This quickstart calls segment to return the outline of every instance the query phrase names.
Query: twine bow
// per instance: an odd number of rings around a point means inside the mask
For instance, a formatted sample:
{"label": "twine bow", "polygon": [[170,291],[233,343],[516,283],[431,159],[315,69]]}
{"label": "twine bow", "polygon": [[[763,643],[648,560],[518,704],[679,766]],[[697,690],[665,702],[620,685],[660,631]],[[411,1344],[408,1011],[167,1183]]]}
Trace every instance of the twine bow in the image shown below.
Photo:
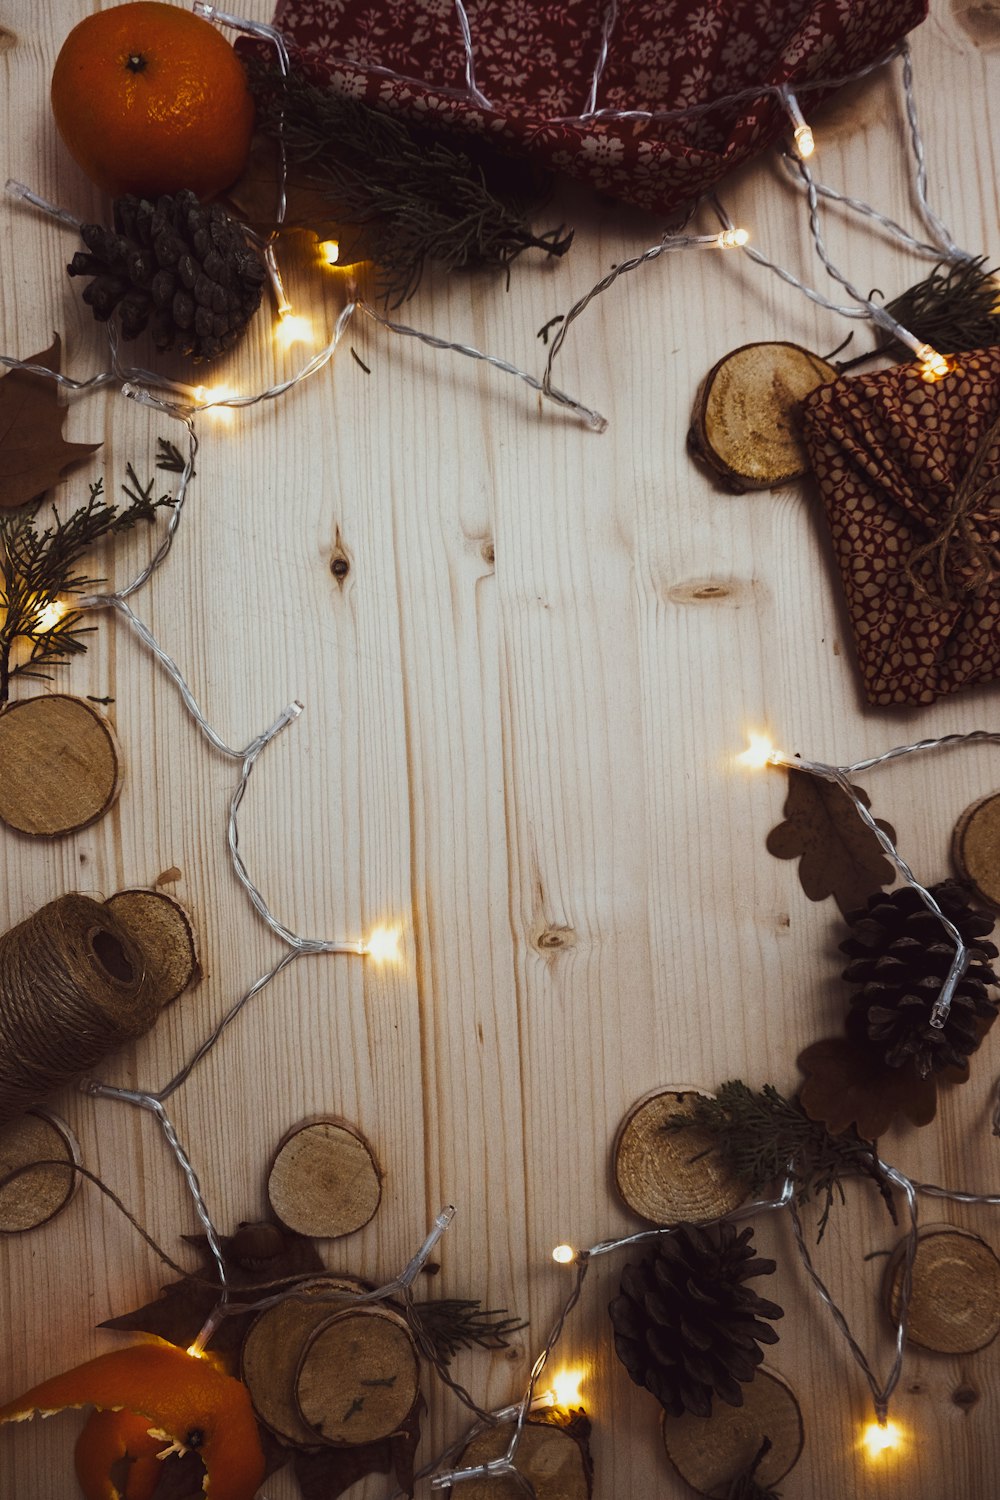
{"label": "twine bow", "polygon": [[994,527],[992,540],[984,541],[975,519],[987,512],[1000,512],[1000,470],[983,477],[983,473],[1000,437],[1000,420],[999,416],[987,430],[975,448],[970,463],[949,501],[939,513],[937,530],[910,555],[905,570],[915,595],[938,607],[953,604],[959,594],[982,598],[1000,578],[1000,532]]}

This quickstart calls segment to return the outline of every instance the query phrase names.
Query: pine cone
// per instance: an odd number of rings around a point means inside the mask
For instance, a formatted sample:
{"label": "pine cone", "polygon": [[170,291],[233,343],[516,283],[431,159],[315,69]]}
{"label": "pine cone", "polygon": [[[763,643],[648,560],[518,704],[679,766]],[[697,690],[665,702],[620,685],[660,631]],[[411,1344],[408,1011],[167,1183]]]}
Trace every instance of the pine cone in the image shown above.
{"label": "pine cone", "polygon": [[993,918],[969,906],[967,894],[956,882],[946,881],[930,888],[944,913],[958,929],[970,951],[969,965],[959,982],[943,1028],[931,1027],[930,1016],[954,957],[954,944],[912,886],[870,896],[864,908],[846,914],[853,935],[839,945],[853,961],[843,972],[844,979],[861,987],[851,998],[846,1031],[854,1043],[873,1053],[894,1069],[912,1064],[921,1078],[954,1066],[965,1072],[969,1055],[979,1047],[983,1034],[996,1015],[997,1003],[986,991],[1000,982],[989,960],[998,957],[998,947],[984,939],[994,926]]}
{"label": "pine cone", "polygon": [[77,252],[68,268],[70,276],[93,276],[82,296],[98,321],[108,321],[117,310],[123,339],[132,340],[149,327],[158,350],[177,349],[197,362],[215,358],[237,341],[260,304],[266,273],[262,259],[248,243],[242,230],[217,204],[201,205],[193,193],[186,190],[159,198],[156,203],[130,195],[117,199],[113,204],[114,230],[90,223],[80,228],[88,252]]}
{"label": "pine cone", "polygon": [[743,1405],[741,1382],[751,1381],[763,1356],[758,1344],[777,1342],[778,1334],[760,1319],[782,1318],[783,1308],[765,1300],[743,1284],[753,1277],[773,1273],[776,1262],[758,1257],[751,1247],[752,1229],[737,1230],[729,1223],[711,1229],[684,1224],[660,1241],[649,1259],[624,1267],[619,1295],[608,1306],[615,1333],[615,1349],[635,1384],[646,1386],[671,1416],[680,1416],[685,1410],[705,1418],[711,1414],[713,1393],[734,1407]]}

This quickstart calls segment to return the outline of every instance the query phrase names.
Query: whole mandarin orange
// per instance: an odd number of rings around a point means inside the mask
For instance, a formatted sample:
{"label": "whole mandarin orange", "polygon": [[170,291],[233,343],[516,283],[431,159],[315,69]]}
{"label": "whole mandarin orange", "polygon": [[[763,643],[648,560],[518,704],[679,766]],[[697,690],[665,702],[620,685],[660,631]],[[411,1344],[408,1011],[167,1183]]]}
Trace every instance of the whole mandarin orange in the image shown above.
{"label": "whole mandarin orange", "polygon": [[138,0],[89,15],[70,32],[56,61],[51,88],[52,107],[60,134],[77,163],[96,183],[116,197],[127,192],[149,197],[189,188],[204,199],[228,187],[243,170],[249,150],[254,110],[244,71],[231,45],[209,22],[182,8],[152,0]]}

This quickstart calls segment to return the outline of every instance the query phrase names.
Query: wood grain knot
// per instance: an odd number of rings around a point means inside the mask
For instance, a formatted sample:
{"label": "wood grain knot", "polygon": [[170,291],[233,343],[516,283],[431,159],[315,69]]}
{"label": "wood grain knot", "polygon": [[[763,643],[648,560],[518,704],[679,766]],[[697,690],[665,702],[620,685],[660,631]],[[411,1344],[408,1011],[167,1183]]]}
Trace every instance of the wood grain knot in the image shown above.
{"label": "wood grain knot", "polygon": [[957,23],[977,47],[991,49],[1000,46],[1000,0],[953,0],[952,10]]}
{"label": "wood grain knot", "polygon": [[575,932],[571,927],[551,925],[542,929],[535,939],[534,947],[543,952],[552,952],[572,948],[575,943]]}
{"label": "wood grain knot", "polygon": [[952,1394],[952,1401],[957,1406],[967,1415],[980,1399],[979,1393],[971,1386],[963,1384],[956,1388]]}
{"label": "wood grain knot", "polygon": [[484,561],[492,568],[495,564],[495,544],[491,539],[487,539],[482,543],[481,550],[481,555]]}
{"label": "wood grain knot", "polygon": [[349,554],[345,548],[339,526],[336,526],[333,547],[331,551],[329,567],[332,575],[342,589],[351,569],[351,560]]}
{"label": "wood grain knot", "polygon": [[668,587],[667,598],[674,603],[685,605],[712,604],[724,604],[728,607],[739,608],[753,600],[755,586],[753,582],[736,579],[724,579],[711,578],[688,580]]}
{"label": "wood grain knot", "polygon": [[17,44],[17,38],[14,33],[5,27],[0,26],[0,54],[13,49]]}

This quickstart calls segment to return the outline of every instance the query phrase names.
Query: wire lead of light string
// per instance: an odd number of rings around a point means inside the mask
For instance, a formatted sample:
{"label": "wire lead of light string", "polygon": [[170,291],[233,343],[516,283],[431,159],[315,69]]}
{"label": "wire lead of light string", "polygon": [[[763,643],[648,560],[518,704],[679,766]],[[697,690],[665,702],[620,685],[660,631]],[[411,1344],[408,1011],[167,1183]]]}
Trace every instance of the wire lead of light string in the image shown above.
{"label": "wire lead of light string", "polygon": [[453,0],[454,6],[459,23],[464,51],[466,87],[469,95],[475,103],[489,111],[494,107],[477,86],[475,75],[475,58],[469,18],[463,0]]}
{"label": "wire lead of light string", "polygon": [[[814,179],[817,193],[823,198],[842,205],[861,216],[869,218],[912,252],[928,258],[941,259],[941,246],[917,238],[889,215],[883,213],[870,204]],[[799,187],[802,183],[797,172],[797,159],[792,153],[782,152],[780,158],[794,184]]]}
{"label": "wire lead of light string", "polygon": [[607,428],[607,419],[598,412],[587,407],[581,402],[554,387],[546,392],[542,381],[511,363],[496,356],[480,351],[472,346],[450,341],[389,319],[364,300],[358,300],[356,307],[378,324],[397,334],[415,339],[434,349],[453,352],[484,363],[513,376],[560,405],[567,407],[584,420],[593,431],[602,432]]}
{"label": "wire lead of light string", "polygon": [[618,11],[617,0],[608,0],[602,20],[599,50],[592,76],[587,101],[582,118],[586,119],[592,116],[596,109],[596,100],[599,85],[608,61],[610,38],[617,20]]}
{"label": "wire lead of light string", "polygon": [[947,226],[931,207],[928,195],[928,182],[925,147],[918,123],[915,95],[912,56],[908,42],[904,41],[899,49],[903,60],[903,78],[905,107],[910,130],[911,147],[915,162],[915,188],[920,210],[926,224],[939,243],[946,257],[955,262],[969,261],[975,258],[971,253],[964,250],[955,243]]}

